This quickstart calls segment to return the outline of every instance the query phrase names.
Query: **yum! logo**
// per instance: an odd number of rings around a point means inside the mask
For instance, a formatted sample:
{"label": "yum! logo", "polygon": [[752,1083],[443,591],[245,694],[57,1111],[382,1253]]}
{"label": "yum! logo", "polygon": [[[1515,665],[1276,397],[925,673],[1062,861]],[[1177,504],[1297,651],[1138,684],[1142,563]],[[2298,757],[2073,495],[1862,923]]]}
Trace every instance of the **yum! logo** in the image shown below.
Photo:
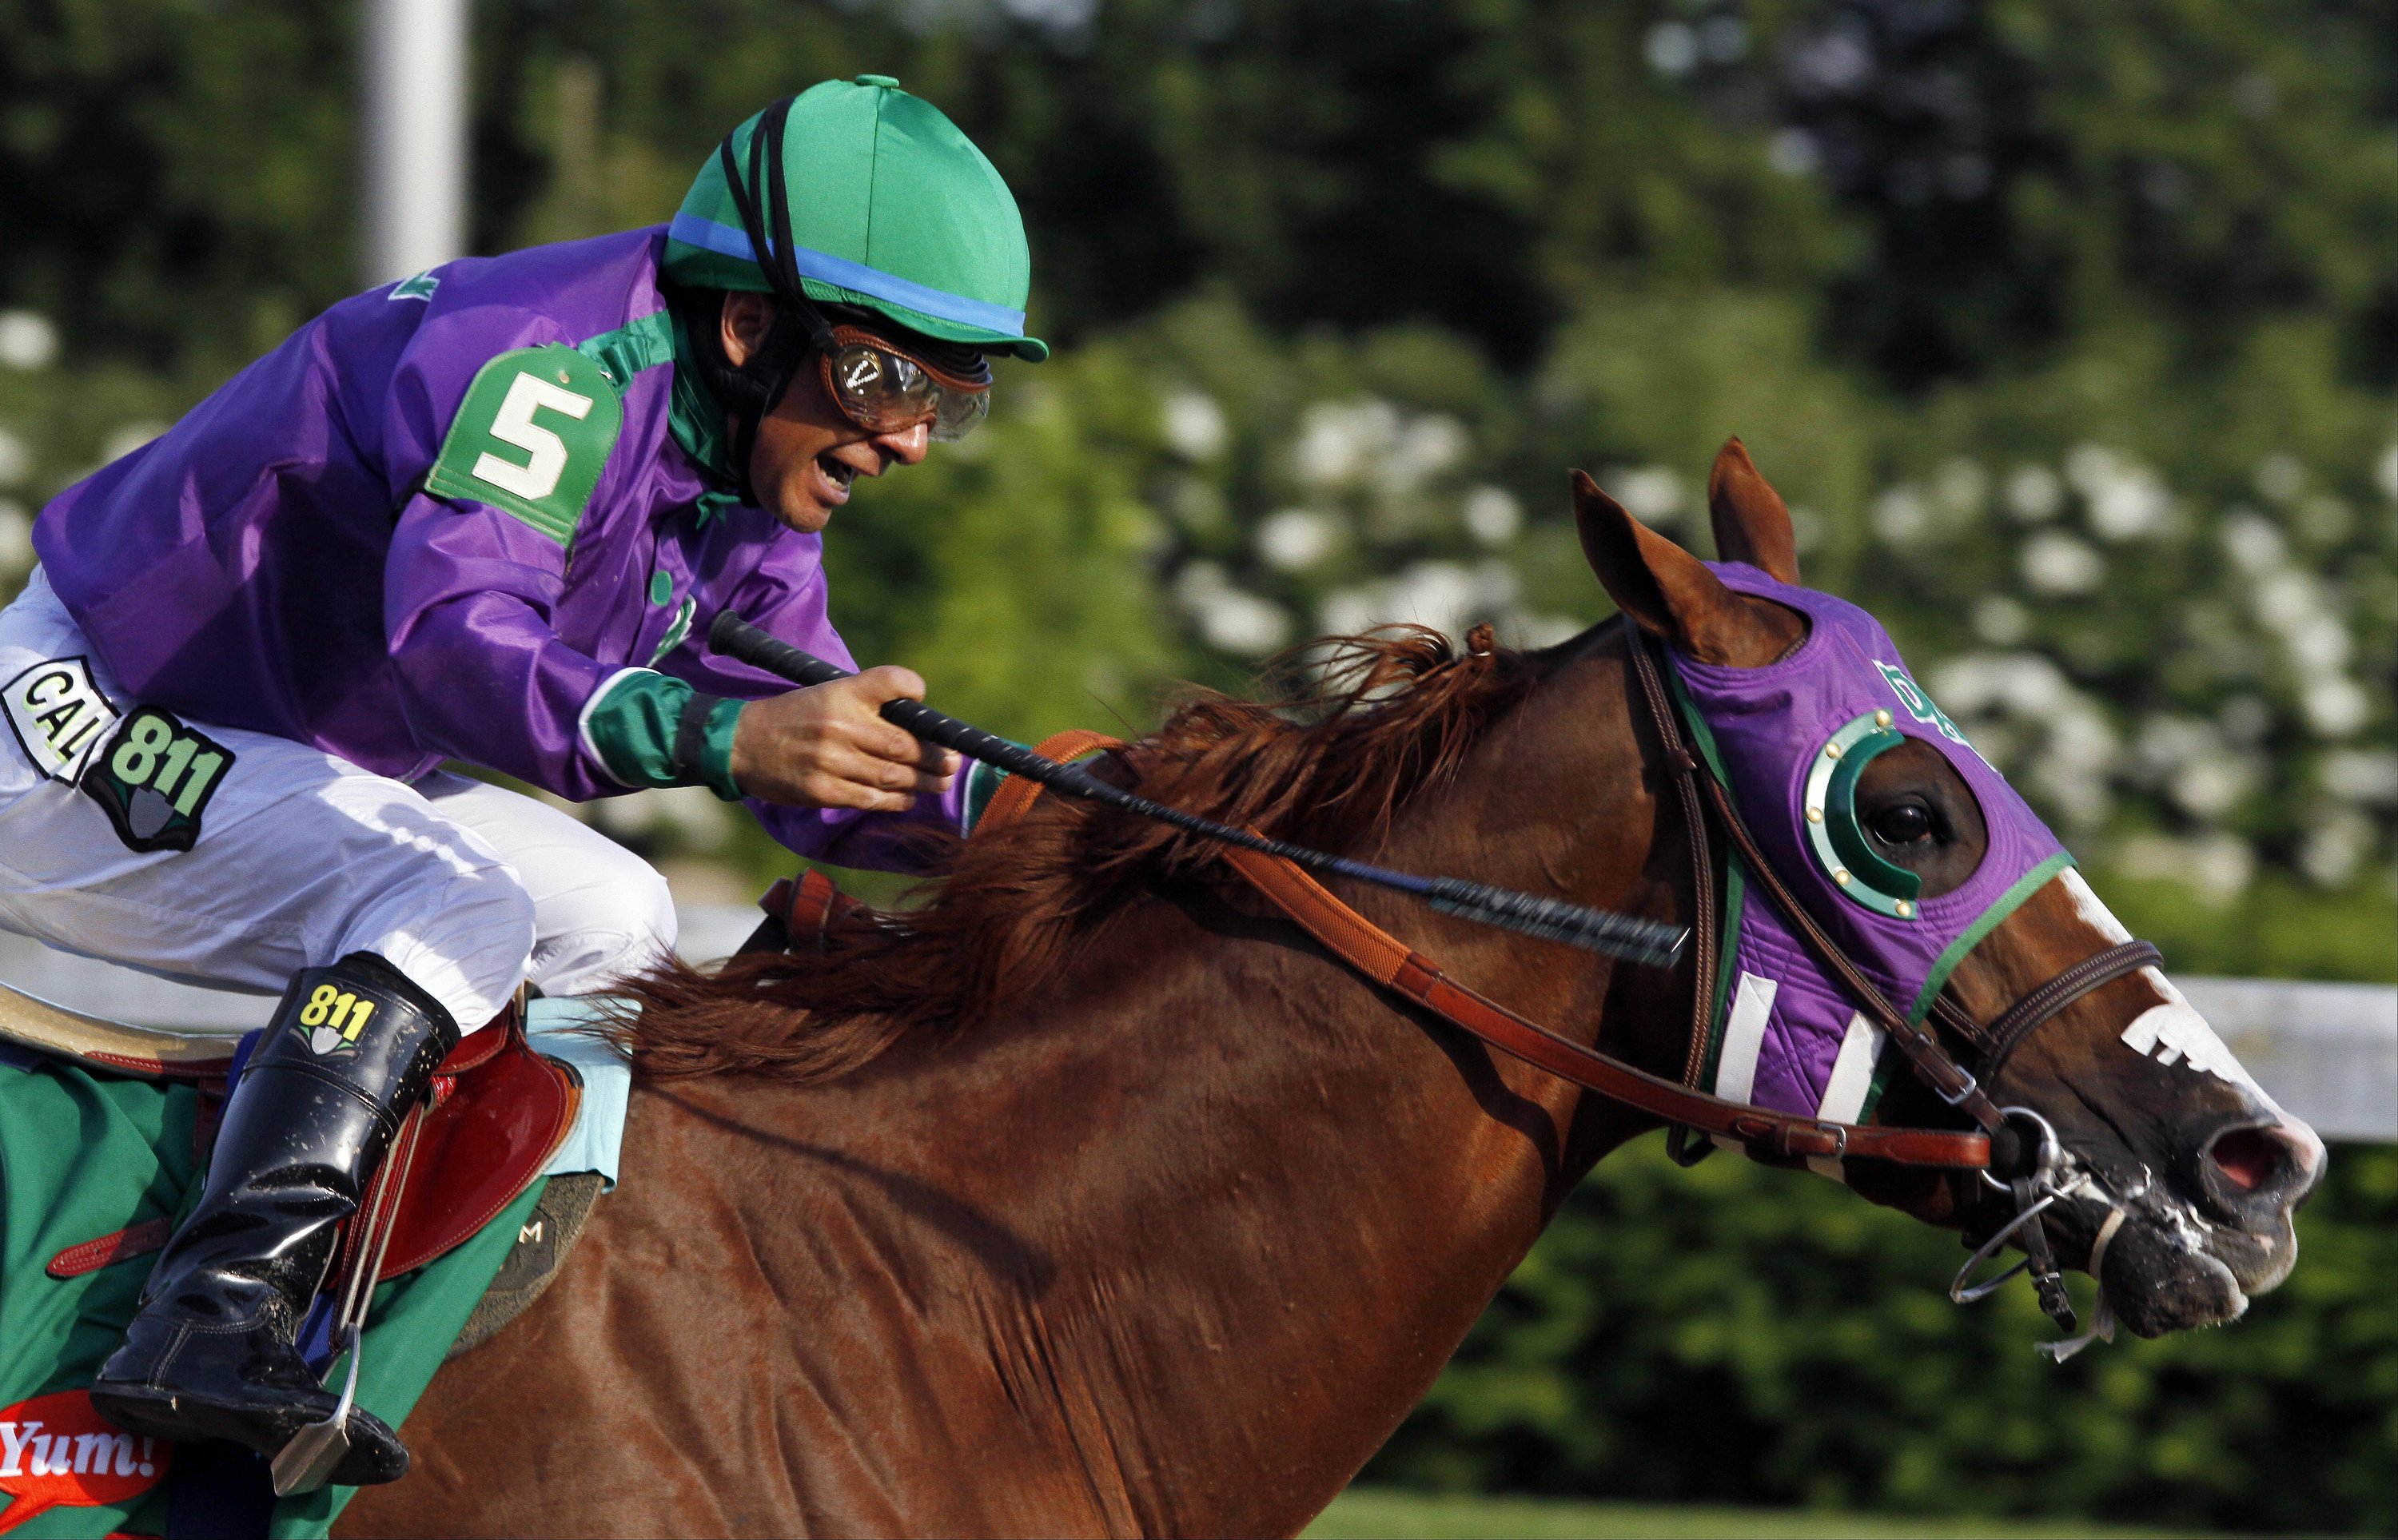
{"label": "yum! logo", "polygon": [[173,1448],[154,1439],[122,1432],[96,1413],[86,1391],[76,1390],[37,1397],[0,1409],[0,1490],[12,1500],[0,1514],[0,1532],[11,1530],[55,1506],[88,1507],[123,1503],[154,1488],[168,1471]]}

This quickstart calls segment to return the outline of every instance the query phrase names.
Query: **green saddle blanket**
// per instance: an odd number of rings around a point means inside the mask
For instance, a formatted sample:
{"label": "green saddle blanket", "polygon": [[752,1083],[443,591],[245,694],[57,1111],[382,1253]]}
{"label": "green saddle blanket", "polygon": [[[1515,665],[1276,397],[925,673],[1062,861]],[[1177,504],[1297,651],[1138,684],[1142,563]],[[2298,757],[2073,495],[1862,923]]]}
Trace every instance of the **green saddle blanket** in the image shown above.
{"label": "green saddle blanket", "polygon": [[[193,1134],[199,1096],[193,1087],[103,1074],[14,1049],[0,1053],[0,1533],[15,1537],[158,1535],[191,1528],[192,1482],[177,1492],[176,1449],[116,1431],[92,1413],[84,1391],[118,1341],[155,1257],[152,1250],[105,1264],[106,1248],[61,1260],[61,1253],[132,1226],[178,1218],[198,1185]],[[502,1265],[546,1184],[538,1180],[463,1247],[378,1287],[364,1336],[357,1400],[397,1429],[415,1404]],[[277,1539],[323,1536],[356,1489],[330,1487],[275,1502],[263,1533]]]}

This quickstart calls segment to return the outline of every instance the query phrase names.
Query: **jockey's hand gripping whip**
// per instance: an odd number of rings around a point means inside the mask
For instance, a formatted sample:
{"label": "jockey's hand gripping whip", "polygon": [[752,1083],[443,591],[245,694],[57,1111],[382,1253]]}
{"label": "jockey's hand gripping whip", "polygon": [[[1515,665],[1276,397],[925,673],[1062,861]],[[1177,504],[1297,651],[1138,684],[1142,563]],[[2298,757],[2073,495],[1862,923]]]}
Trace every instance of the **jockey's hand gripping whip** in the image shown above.
{"label": "jockey's hand gripping whip", "polygon": [[[1436,910],[1647,965],[1667,967],[1677,960],[1690,934],[1686,928],[1452,877],[1423,877],[1341,858],[1206,819],[1100,781],[1078,766],[1053,760],[913,701],[896,699],[882,705],[881,716],[919,739],[1005,770],[1055,790],[1299,865],[1421,898]],[[707,643],[716,651],[806,688],[853,676],[847,671],[766,634],[728,610],[711,623]]]}

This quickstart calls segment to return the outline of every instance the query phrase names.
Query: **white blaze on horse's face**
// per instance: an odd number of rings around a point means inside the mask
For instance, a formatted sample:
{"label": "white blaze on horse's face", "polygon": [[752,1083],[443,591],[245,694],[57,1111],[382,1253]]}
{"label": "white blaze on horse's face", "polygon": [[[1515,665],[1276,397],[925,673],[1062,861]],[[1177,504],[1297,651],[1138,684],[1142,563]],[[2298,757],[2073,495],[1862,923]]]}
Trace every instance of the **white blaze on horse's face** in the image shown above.
{"label": "white blaze on horse's face", "polygon": [[[2138,1252],[2148,1253],[2128,1277],[2162,1291],[2161,1272],[2197,1270],[2210,1287],[2186,1291],[2214,1302],[2205,1313],[2184,1319],[2168,1310],[2149,1319],[2149,1330],[2231,1319],[2244,1312],[2250,1294],[2276,1285],[2296,1261],[2297,1239],[2289,1219],[2296,1199],[2312,1185],[2326,1160],[2323,1141],[2309,1126],[2286,1114],[2258,1084],[2202,1016],[2159,970],[2148,967],[2136,974],[2154,990],[2160,1002],[2143,1011],[2116,1035],[2122,1049],[2176,1072],[2221,1083],[2248,1108],[2224,1131],[2266,1130],[2277,1137],[2296,1172],[2275,1185],[2285,1194],[2274,1211],[2235,1218],[2238,1209],[2202,1204],[2149,1169],[2094,1171],[2094,1190],[2111,1207],[2147,1224],[2148,1243],[2127,1230],[2111,1254],[2128,1263]],[[2081,918],[2111,943],[2129,934],[2076,871],[2059,874]],[[2158,1247],[2187,1259],[2179,1264],[2161,1263]]]}
{"label": "white blaze on horse's face", "polygon": [[[2199,1013],[2160,971],[2152,967],[2141,970],[2138,975],[2162,995],[2166,1003],[2150,1008],[2123,1029],[2120,1039],[2135,1051],[2168,1065],[2179,1062],[2244,1087],[2270,1105],[2271,1101]],[[2068,869],[2059,877],[2075,904],[2077,914],[2112,944],[2131,940],[2130,934],[2077,870]]]}
{"label": "white blaze on horse's face", "polygon": [[[2289,1132],[2301,1136],[2308,1174],[2320,1165],[2324,1153],[2322,1141],[2308,1125],[2289,1116],[2254,1078],[2205,1020],[2162,971],[2150,966],[2137,974],[2162,995],[2164,1001],[2139,1015],[2122,1031],[2120,1040],[2127,1047],[2163,1065],[2181,1064],[2197,1072],[2208,1073],[2244,1089]],[[2073,900],[2079,916],[2113,944],[2130,940],[2130,934],[2076,869],[2068,868],[2059,878]]]}

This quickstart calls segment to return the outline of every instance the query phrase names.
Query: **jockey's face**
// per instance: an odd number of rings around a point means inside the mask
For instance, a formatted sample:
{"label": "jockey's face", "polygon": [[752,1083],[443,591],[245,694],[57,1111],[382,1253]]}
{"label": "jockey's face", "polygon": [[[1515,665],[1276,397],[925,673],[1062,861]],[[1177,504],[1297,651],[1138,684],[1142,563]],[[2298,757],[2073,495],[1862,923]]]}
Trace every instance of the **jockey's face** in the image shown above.
{"label": "jockey's face", "polygon": [[[856,475],[877,476],[892,463],[913,464],[925,458],[932,424],[923,422],[903,430],[876,434],[852,422],[829,396],[813,357],[799,371],[775,409],[760,426],[749,463],[751,484],[763,508],[788,527],[804,533],[821,532],[836,509],[847,501],[852,481]],[[774,300],[762,294],[740,292],[728,295],[722,313],[723,344],[727,359],[738,368],[762,343],[774,316]]]}

